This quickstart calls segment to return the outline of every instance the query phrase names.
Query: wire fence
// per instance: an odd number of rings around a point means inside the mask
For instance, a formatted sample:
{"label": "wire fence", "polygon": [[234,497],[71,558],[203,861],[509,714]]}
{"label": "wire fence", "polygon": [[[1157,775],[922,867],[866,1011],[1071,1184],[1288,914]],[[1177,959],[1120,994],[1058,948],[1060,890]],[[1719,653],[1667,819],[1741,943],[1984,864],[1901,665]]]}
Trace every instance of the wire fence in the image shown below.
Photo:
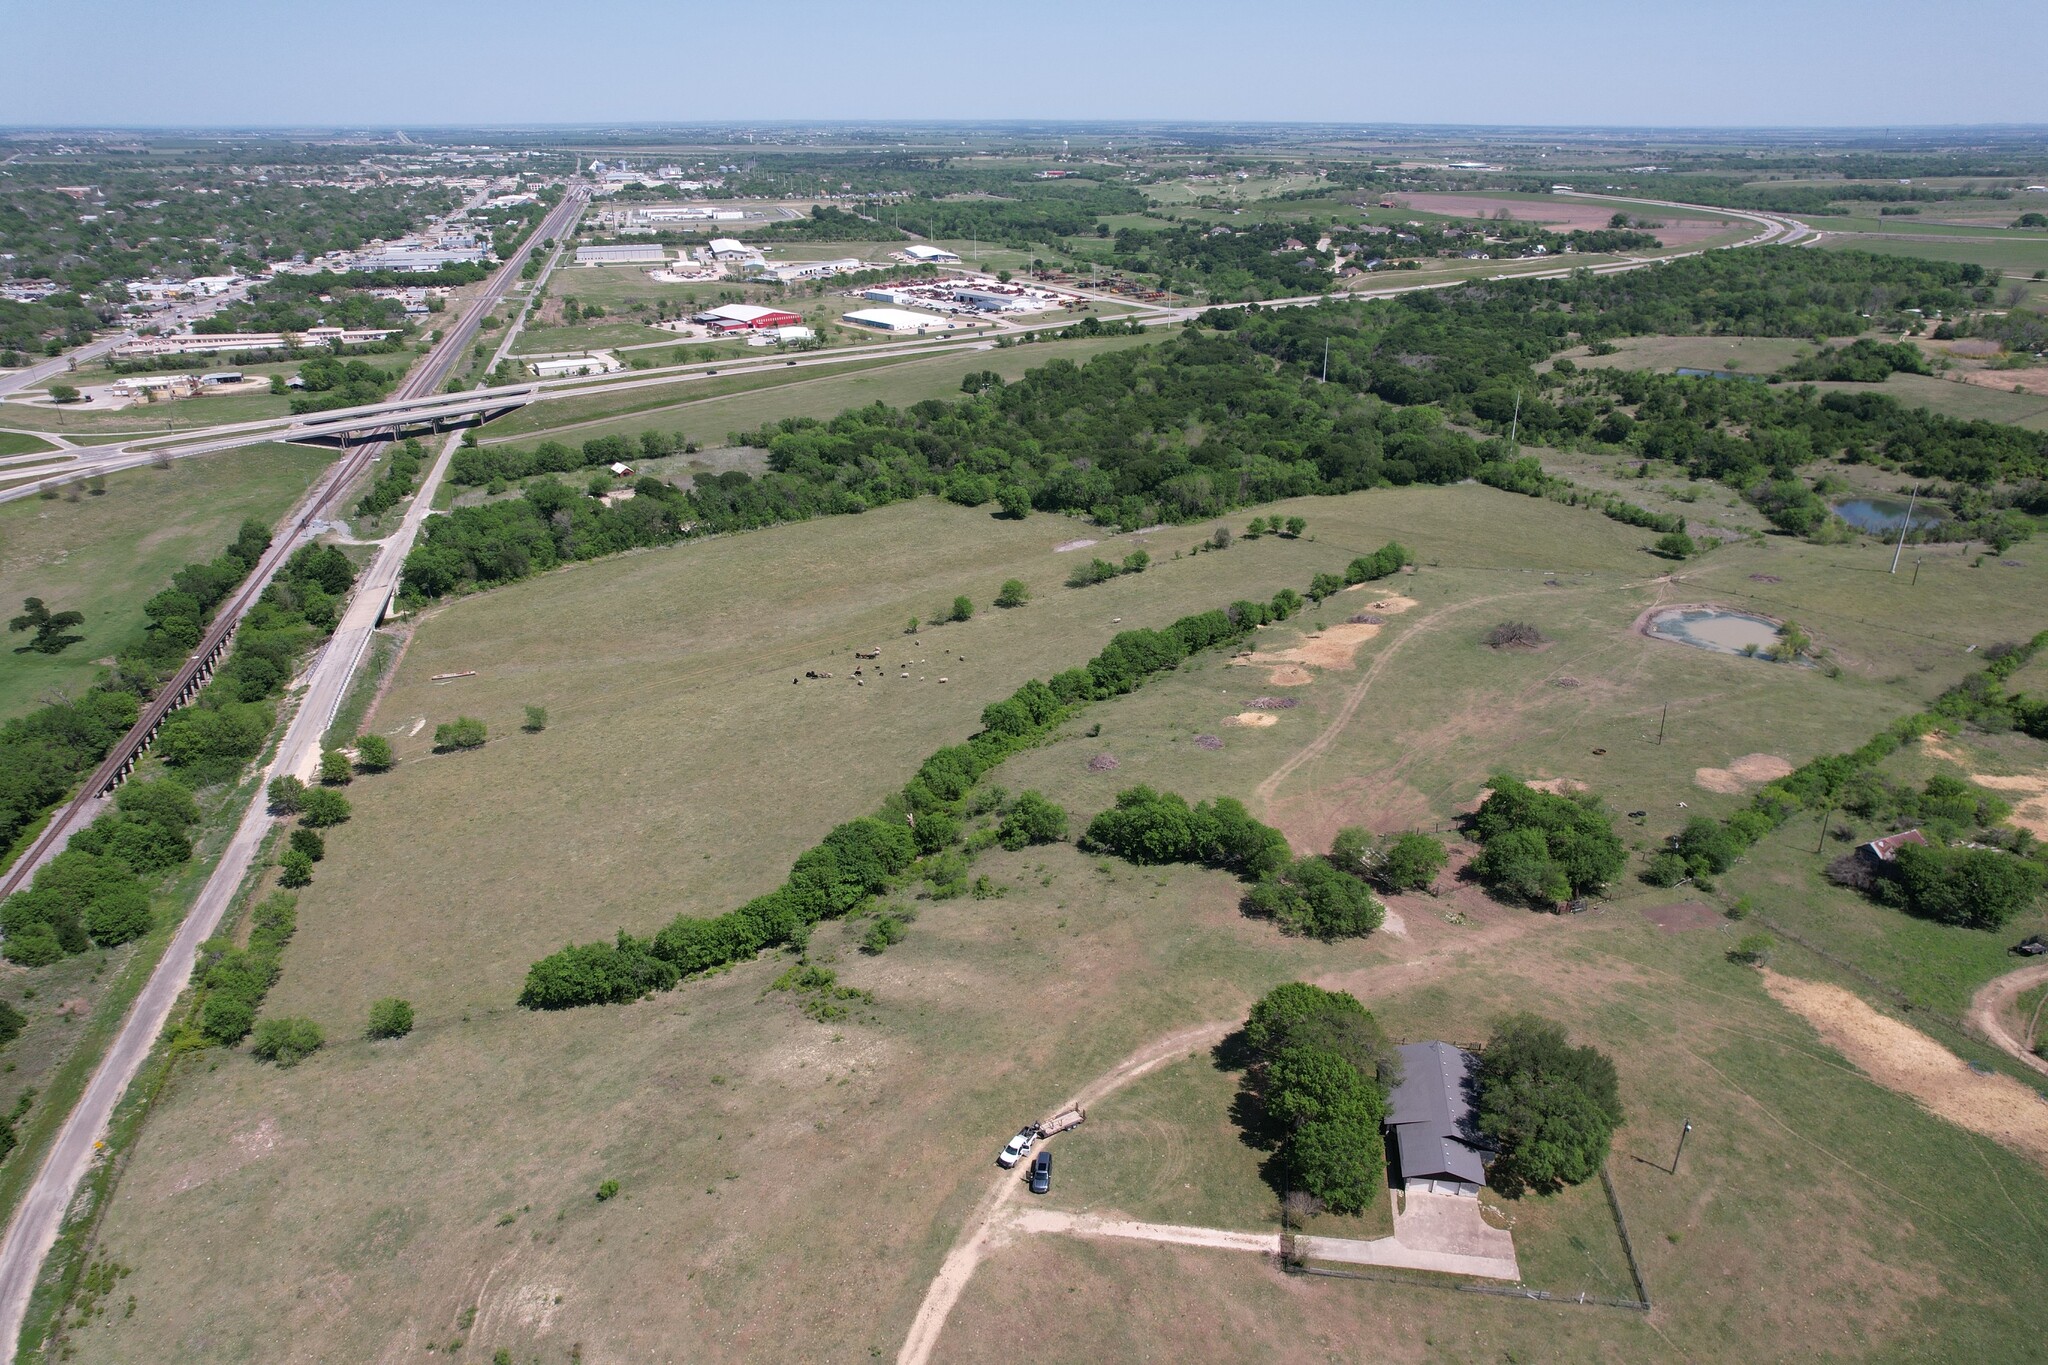
{"label": "wire fence", "polygon": [[1640,1265],[1633,1250],[1633,1246],[1615,1186],[1611,1178],[1607,1164],[1603,1161],[1600,1171],[1600,1177],[1611,1209],[1639,1302],[1633,1305],[1646,1313],[1653,1306]]}
{"label": "wire fence", "polygon": [[1375,1282],[1409,1287],[1437,1289],[1546,1303],[1621,1309],[1648,1312],[1649,1304],[1635,1300],[1598,1296],[1586,1293],[1562,1293],[1519,1286],[1457,1282],[1317,1266],[1288,1264],[1283,1267],[1292,1274]]}

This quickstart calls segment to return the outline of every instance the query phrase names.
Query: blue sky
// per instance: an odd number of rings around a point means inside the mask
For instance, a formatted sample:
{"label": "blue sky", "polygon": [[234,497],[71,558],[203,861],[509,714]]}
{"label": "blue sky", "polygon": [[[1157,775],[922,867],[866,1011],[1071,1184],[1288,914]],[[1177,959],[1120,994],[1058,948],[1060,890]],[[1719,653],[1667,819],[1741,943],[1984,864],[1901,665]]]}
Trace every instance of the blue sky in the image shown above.
{"label": "blue sky", "polygon": [[1139,119],[1669,126],[1862,126],[2048,122],[2038,63],[2048,44],[2048,0],[1589,0],[1264,4],[1127,0],[933,3],[929,0],[549,0],[350,0],[336,5],[290,0],[0,0],[0,124],[371,126],[802,119]]}

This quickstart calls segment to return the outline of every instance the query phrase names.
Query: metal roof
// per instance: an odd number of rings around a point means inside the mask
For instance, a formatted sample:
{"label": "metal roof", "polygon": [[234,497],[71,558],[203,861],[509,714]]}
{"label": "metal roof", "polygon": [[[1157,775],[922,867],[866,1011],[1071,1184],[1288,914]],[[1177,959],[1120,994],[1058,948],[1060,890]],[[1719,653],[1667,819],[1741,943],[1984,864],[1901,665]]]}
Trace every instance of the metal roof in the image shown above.
{"label": "metal roof", "polygon": [[1404,1075],[1391,1094],[1387,1125],[1395,1138],[1402,1177],[1406,1179],[1450,1178],[1477,1184],[1485,1183],[1484,1163],[1472,1140],[1476,1136],[1471,1113],[1471,1087],[1476,1061],[1471,1054],[1445,1043],[1433,1041],[1397,1047]]}

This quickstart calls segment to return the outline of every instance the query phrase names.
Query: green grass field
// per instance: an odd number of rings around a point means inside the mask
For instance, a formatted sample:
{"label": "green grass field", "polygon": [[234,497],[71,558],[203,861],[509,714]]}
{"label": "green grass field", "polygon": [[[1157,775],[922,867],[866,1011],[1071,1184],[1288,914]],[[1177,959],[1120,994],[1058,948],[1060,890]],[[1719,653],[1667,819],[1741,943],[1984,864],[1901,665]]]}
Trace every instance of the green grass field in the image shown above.
{"label": "green grass field", "polygon": [[83,640],[56,656],[10,652],[0,670],[0,718],[17,715],[58,694],[76,694],[101,672],[98,662],[125,647],[144,628],[143,602],[169,585],[171,573],[190,561],[210,559],[232,539],[242,520],[253,517],[269,525],[283,515],[333,457],[329,452],[266,444],[173,462],[168,469],[144,468],[108,475],[104,495],[81,494],[77,500],[30,498],[0,505],[0,601],[12,616],[23,596],[42,596],[52,609],[84,611]]}
{"label": "green grass field", "polygon": [[[369,727],[394,739],[399,768],[350,787],[356,818],[332,834],[266,1012],[314,1017],[333,1043],[295,1071],[216,1054],[185,1066],[130,1161],[98,1237],[137,1305],[68,1334],[77,1360],[269,1359],[306,1341],[347,1360],[447,1349],[559,1360],[658,1357],[688,1331],[694,1358],[891,1356],[1009,1133],[1168,1031],[1235,1019],[1272,983],[1304,977],[1358,993],[1398,1038],[1478,1039],[1502,1009],[1540,1008],[1616,1056],[1629,1115],[1611,1164],[1659,1311],[1643,1316],[1358,1282],[1283,1280],[1252,1256],[1019,1235],[980,1267],[940,1344],[939,1359],[1013,1358],[1017,1341],[1078,1358],[1287,1354],[1306,1341],[1393,1358],[1753,1359],[1760,1329],[1785,1353],[1846,1359],[2021,1358],[2048,1323],[2044,1172],[1864,1079],[1724,958],[1733,927],[1660,931],[1640,910],[1690,895],[1623,885],[1590,915],[1553,920],[1465,890],[1395,899],[1388,932],[1337,945],[1289,939],[1239,912],[1240,883],[1193,867],[1139,868],[1057,846],[982,857],[994,897],[895,902],[918,916],[907,940],[879,958],[855,950],[862,924],[822,926],[810,954],[876,998],[853,1019],[813,1024],[770,986],[780,962],[752,962],[634,1006],[536,1016],[511,1004],[527,962],[566,941],[649,929],[680,909],[712,914],[775,885],[794,852],[895,788],[930,749],[966,735],[986,701],[1093,653],[1114,631],[1293,584],[1396,536],[1420,555],[1419,572],[1346,594],[1256,642],[1275,651],[1398,590],[1417,604],[1304,686],[1213,655],[1075,719],[989,780],[1043,790],[1082,820],[1133,781],[1243,799],[1309,849],[1345,823],[1431,828],[1468,806],[1494,766],[1587,781],[1645,822],[1620,826],[1634,848],[1741,799],[1701,787],[1694,770],[1762,751],[1794,761],[1855,744],[1975,666],[1966,645],[2032,633],[2048,567],[1972,570],[1963,558],[1931,558],[1916,587],[1883,573],[1884,549],[1767,540],[1719,549],[1672,582],[1639,531],[1551,502],[1458,486],[1298,501],[1311,537],[1188,556],[1205,525],[1152,533],[1152,570],[1084,591],[1061,588],[1080,521],[1008,521],[930,501],[596,562],[428,611]],[[1253,1218],[1268,1193],[1219,1112],[1232,1083],[1200,1056],[1105,1100],[1061,1150],[1060,1198],[1149,1218]],[[1840,678],[1643,639],[1629,625],[1648,605],[1711,600],[1793,615],[1844,664]],[[1614,1296],[1628,1292],[1598,1187],[1506,1204],[1531,1285]],[[1813,901],[1896,942],[1894,923],[1816,880],[1797,820],[1717,890],[1782,915]],[[411,998],[421,1025],[401,1043],[357,1041],[371,1000]],[[1507,617],[1532,621],[1556,642],[1544,653],[1495,655],[1477,637]],[[432,755],[432,726],[461,714],[485,719],[494,738],[476,753]],[[901,633],[959,592],[983,605],[971,623]],[[1266,729],[1227,723],[1262,692],[1301,698]],[[1930,953],[1971,961],[1987,937],[1943,929]],[[856,686],[851,649],[880,644],[889,668]],[[1013,575],[1037,594],[1014,612],[984,604]],[[1697,1126],[1678,1177],[1661,1171],[1685,1117]],[[527,703],[549,707],[544,733],[517,732]]]}
{"label": "green grass field", "polygon": [[10,431],[0,431],[0,456],[12,456],[53,452],[58,448],[46,441],[24,432]]}

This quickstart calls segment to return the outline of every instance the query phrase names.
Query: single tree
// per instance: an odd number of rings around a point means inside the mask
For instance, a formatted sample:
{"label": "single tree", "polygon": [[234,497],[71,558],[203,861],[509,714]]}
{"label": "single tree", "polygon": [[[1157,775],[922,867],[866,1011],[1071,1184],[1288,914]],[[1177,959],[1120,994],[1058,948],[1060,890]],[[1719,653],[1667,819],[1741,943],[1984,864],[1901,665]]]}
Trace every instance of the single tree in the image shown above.
{"label": "single tree", "polygon": [[1692,556],[1697,551],[1697,545],[1687,532],[1673,531],[1660,537],[1656,543],[1656,552],[1664,557],[1682,561]]}
{"label": "single tree", "polygon": [[283,854],[279,862],[280,871],[279,884],[287,888],[299,888],[310,884],[313,874],[313,861],[307,854],[293,847]]}
{"label": "single tree", "polygon": [[1291,516],[1286,519],[1285,528],[1285,535],[1291,538],[1298,538],[1304,533],[1307,525],[1306,519],[1300,516]]}
{"label": "single tree", "polygon": [[268,786],[267,792],[271,811],[279,815],[294,815],[300,812],[307,788],[302,780],[293,775],[284,775],[273,779]]}
{"label": "single tree", "polygon": [[323,828],[346,822],[352,814],[350,803],[341,793],[329,788],[314,788],[306,791],[301,800],[300,817],[303,824],[312,828]]}
{"label": "single tree", "polygon": [[1001,486],[997,493],[997,499],[1005,515],[1013,519],[1021,520],[1028,516],[1032,508],[1031,494],[1024,486],[1015,484]]}
{"label": "single tree", "polygon": [[305,854],[309,860],[316,863],[324,858],[324,839],[317,831],[301,825],[292,828],[289,839],[289,849]]}
{"label": "single tree", "polygon": [[1029,589],[1021,580],[1009,579],[1004,582],[994,604],[1000,608],[1010,608],[1019,607],[1029,601],[1030,595]]}
{"label": "single tree", "polygon": [[49,392],[51,397],[57,404],[67,404],[74,403],[80,400],[80,392],[75,386],[64,383],[58,383],[50,385]]}
{"label": "single tree", "polygon": [[40,597],[26,597],[23,602],[24,612],[9,621],[9,632],[35,631],[29,644],[15,648],[16,653],[36,652],[53,655],[84,638],[80,635],[63,633],[83,623],[83,613],[76,611],[51,612]]}
{"label": "single tree", "polygon": [[394,754],[389,740],[379,734],[364,734],[356,737],[356,764],[359,770],[366,773],[377,773],[386,771],[394,765]]}
{"label": "single tree", "polygon": [[1220,550],[1227,549],[1231,542],[1231,534],[1228,528],[1224,526],[1218,526],[1213,531],[1208,542],[1213,549]]}
{"label": "single tree", "polygon": [[950,620],[957,622],[964,622],[971,619],[975,610],[970,599],[963,595],[955,598],[951,609]]}
{"label": "single tree", "polygon": [[345,786],[354,779],[354,766],[340,749],[325,749],[320,758],[318,776],[322,784],[329,786]]}
{"label": "single tree", "polygon": [[548,710],[543,706],[529,704],[525,708],[525,721],[522,728],[528,733],[538,733],[546,729],[548,721]]}

